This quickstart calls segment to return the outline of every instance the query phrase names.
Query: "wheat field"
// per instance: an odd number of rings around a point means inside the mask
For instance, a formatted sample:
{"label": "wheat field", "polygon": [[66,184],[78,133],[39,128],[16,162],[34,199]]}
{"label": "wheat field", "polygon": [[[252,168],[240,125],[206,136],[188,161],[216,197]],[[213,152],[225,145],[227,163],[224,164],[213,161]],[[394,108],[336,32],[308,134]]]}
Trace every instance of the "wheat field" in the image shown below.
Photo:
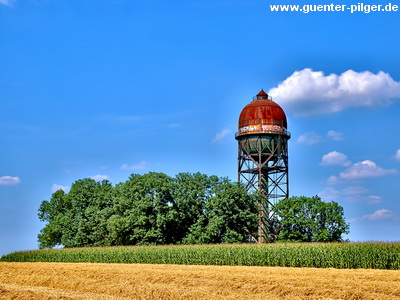
{"label": "wheat field", "polygon": [[188,299],[400,299],[400,270],[340,269],[291,268],[269,267],[213,266],[166,265],[146,264],[102,264],[80,263],[15,263],[1,262],[0,267],[0,299]]}

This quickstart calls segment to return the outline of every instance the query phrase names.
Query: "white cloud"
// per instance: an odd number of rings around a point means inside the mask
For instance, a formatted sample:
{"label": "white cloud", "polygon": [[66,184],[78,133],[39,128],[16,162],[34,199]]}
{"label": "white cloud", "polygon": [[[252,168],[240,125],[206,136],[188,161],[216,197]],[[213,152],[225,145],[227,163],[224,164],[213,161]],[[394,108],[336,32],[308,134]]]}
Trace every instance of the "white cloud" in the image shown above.
{"label": "white cloud", "polygon": [[367,189],[361,186],[348,186],[348,187],[342,190],[341,193],[345,195],[358,195],[367,193],[368,191]]}
{"label": "white cloud", "polygon": [[281,104],[286,110],[298,115],[327,114],[344,110],[351,107],[386,105],[400,99],[400,82],[393,80],[389,74],[381,71],[375,74],[368,71],[360,72],[349,70],[339,75],[333,74],[325,76],[323,72],[307,68],[300,71],[295,71],[291,76],[287,78],[276,87],[271,89],[268,93]]}
{"label": "white cloud", "polygon": [[377,164],[370,160],[364,160],[366,161],[359,162],[349,167],[344,171],[339,174],[339,178],[347,180],[356,180],[361,179],[381,177],[394,174],[398,172],[394,169],[384,169],[376,165]]}
{"label": "white cloud", "polygon": [[374,195],[371,195],[367,198],[370,199],[366,202],[369,204],[377,204],[382,203],[382,197]]}
{"label": "white cloud", "polygon": [[212,141],[212,143],[217,143],[224,139],[224,138],[232,132],[230,129],[224,129],[222,130],[216,134]]}
{"label": "white cloud", "polygon": [[90,178],[96,181],[109,180],[110,180],[109,176],[105,175],[100,175],[100,174],[98,175],[90,176]]}
{"label": "white cloud", "polygon": [[121,116],[117,115],[108,115],[100,118],[100,120],[112,123],[133,123],[147,119],[147,117],[143,116],[129,115],[125,115]]}
{"label": "white cloud", "polygon": [[64,192],[68,192],[70,189],[70,187],[65,186],[57,184],[53,184],[51,190],[53,193],[59,190],[63,190]]}
{"label": "white cloud", "polygon": [[297,142],[297,143],[311,145],[317,144],[328,140],[339,141],[343,140],[343,138],[344,134],[333,130],[329,130],[326,135],[327,136],[323,136],[314,131],[308,132],[303,134],[298,137]]}
{"label": "white cloud", "polygon": [[340,190],[337,190],[332,187],[328,187],[324,190],[322,191],[318,194],[321,198],[329,200],[334,200],[339,198],[343,198],[343,199],[351,202],[355,202],[362,201],[362,199],[358,196],[361,196],[369,192],[368,191],[367,189],[361,186],[349,186],[345,188]]}
{"label": "white cloud", "polygon": [[330,130],[329,132],[328,130],[327,136],[328,138],[333,140],[336,141],[340,141],[344,139],[344,135],[343,133],[332,130]]}
{"label": "white cloud", "polygon": [[363,215],[362,218],[367,220],[374,221],[378,220],[391,219],[396,218],[396,215],[391,211],[387,209],[380,209],[371,214]]}
{"label": "white cloud", "polygon": [[344,154],[339,152],[333,151],[325,155],[323,155],[321,164],[319,165],[326,166],[347,166],[351,165],[351,161],[349,161],[347,156]]}
{"label": "white cloud", "polygon": [[298,143],[310,145],[316,144],[321,142],[322,140],[322,136],[313,131],[312,131],[299,136],[297,140]]}
{"label": "white cloud", "polygon": [[173,124],[169,124],[165,127],[172,129],[180,127],[182,127],[182,124],[176,123],[171,123]]}
{"label": "white cloud", "polygon": [[340,179],[336,176],[333,175],[331,176],[327,179],[326,183],[331,185],[340,183]]}
{"label": "white cloud", "polygon": [[318,194],[319,198],[320,196],[322,200],[326,201],[330,201],[335,200],[340,196],[340,192],[337,190],[331,187],[329,187],[319,193]]}
{"label": "white cloud", "polygon": [[8,6],[12,6],[12,4],[16,1],[14,0],[0,0],[0,4],[2,4]]}
{"label": "white cloud", "polygon": [[354,185],[356,186],[349,186],[343,189],[336,189],[332,187],[328,187],[322,191],[318,194],[322,199],[326,201],[339,200],[343,200],[347,202],[353,203],[362,202],[366,203],[370,205],[375,205],[383,202],[381,196],[372,195],[368,195],[369,191],[368,189],[362,186]]}
{"label": "white cloud", "polygon": [[395,157],[396,160],[400,161],[400,150],[399,148],[396,152]]}
{"label": "white cloud", "polygon": [[345,220],[349,223],[353,223],[359,220],[358,218],[352,218]]}
{"label": "white cloud", "polygon": [[148,163],[146,161],[142,161],[138,163],[139,164],[129,166],[128,164],[124,164],[119,168],[122,170],[131,170],[129,171],[136,170],[142,170],[147,168]]}
{"label": "white cloud", "polygon": [[1,177],[0,178],[0,185],[17,185],[21,183],[21,181],[19,177],[5,176]]}

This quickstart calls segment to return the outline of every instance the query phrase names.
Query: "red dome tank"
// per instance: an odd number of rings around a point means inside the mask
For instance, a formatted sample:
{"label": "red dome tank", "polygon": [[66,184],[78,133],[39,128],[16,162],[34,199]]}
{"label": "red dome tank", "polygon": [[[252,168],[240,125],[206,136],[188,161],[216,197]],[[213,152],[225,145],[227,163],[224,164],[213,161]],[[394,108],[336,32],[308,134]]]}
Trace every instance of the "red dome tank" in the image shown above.
{"label": "red dome tank", "polygon": [[239,118],[238,131],[237,136],[252,134],[266,133],[279,134],[287,134],[287,121],[286,116],[282,108],[269,97],[262,89],[253,100],[253,101],[244,107]]}

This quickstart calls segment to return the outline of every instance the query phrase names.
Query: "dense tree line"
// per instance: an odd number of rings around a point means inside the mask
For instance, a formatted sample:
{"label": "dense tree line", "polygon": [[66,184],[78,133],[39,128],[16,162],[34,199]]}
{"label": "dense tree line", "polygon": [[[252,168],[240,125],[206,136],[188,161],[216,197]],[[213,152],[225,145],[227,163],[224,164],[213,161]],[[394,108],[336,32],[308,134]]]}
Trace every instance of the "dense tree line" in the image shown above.
{"label": "dense tree line", "polygon": [[96,182],[92,179],[77,180],[67,194],[61,189],[54,193],[49,201],[43,201],[39,209],[39,219],[47,224],[41,231],[38,238],[40,248],[49,248],[60,245],[69,247],[117,245],[175,244],[180,243],[229,243],[250,241],[257,225],[257,210],[254,200],[239,183],[233,183],[227,179],[204,175],[199,173],[194,174],[182,173],[172,178],[164,174],[151,172],[143,175],[132,174],[128,180],[113,187],[109,181]]}
{"label": "dense tree line", "polygon": [[[127,181],[114,186],[107,180],[99,182],[92,179],[83,179],[75,182],[68,193],[59,190],[52,194],[52,199],[43,201],[40,206],[38,215],[40,220],[47,223],[38,236],[39,248],[51,248],[57,246],[74,247],[91,246],[127,245],[219,243],[231,243],[256,241],[258,220],[257,197],[248,193],[242,185],[223,178],[201,174],[181,173],[172,178],[162,173],[151,172],[143,175],[132,174]],[[276,228],[279,228],[278,241],[341,241],[343,233],[349,231],[343,217],[343,209],[336,202],[326,203],[317,197],[294,197],[289,199],[285,199],[276,204]]]}

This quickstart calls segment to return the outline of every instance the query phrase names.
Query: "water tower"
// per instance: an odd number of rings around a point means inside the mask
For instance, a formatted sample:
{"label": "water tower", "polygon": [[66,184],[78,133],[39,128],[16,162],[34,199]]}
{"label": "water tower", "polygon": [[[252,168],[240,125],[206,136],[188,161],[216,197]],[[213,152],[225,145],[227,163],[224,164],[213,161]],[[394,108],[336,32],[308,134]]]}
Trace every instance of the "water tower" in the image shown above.
{"label": "water tower", "polygon": [[282,108],[276,103],[272,99],[268,94],[261,90],[253,99],[253,101],[246,105],[243,109],[239,117],[238,130],[234,138],[238,141],[238,180],[244,183],[248,191],[252,191],[258,194],[259,225],[258,223],[259,243],[270,242],[275,239],[279,229],[275,225],[275,210],[274,205],[280,200],[288,197],[289,193],[288,176],[288,141],[290,138],[290,134],[287,130],[287,121],[286,116]]}

